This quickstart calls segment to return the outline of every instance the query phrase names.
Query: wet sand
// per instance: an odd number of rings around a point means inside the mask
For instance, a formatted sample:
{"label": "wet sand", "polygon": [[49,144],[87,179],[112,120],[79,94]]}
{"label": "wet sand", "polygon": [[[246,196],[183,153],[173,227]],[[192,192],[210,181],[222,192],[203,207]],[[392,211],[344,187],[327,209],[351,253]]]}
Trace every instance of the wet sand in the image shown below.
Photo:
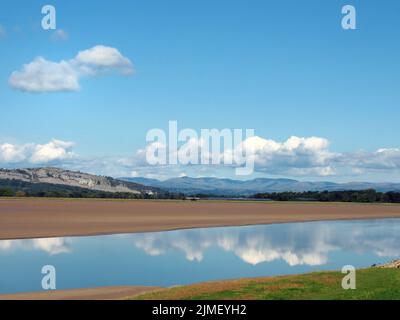
{"label": "wet sand", "polygon": [[84,289],[66,290],[45,291],[41,292],[23,293],[16,294],[0,295],[0,300],[118,300],[123,299],[137,295],[147,293],[159,289],[159,287],[133,286],[120,286],[118,287],[104,287]]}
{"label": "wet sand", "polygon": [[89,200],[31,199],[0,199],[0,239],[12,239],[92,235],[157,231],[205,227],[249,225],[326,220],[372,219],[377,218],[400,218],[400,205],[339,203],[259,202],[209,201],[199,201],[195,202],[185,201],[115,200]]}

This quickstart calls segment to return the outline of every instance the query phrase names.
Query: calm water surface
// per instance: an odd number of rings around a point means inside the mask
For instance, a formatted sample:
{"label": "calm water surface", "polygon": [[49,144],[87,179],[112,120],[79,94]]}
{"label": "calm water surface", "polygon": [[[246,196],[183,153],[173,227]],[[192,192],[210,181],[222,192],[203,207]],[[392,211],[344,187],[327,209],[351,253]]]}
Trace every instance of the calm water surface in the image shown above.
{"label": "calm water surface", "polygon": [[78,288],[121,285],[154,285],[167,286],[192,283],[209,280],[301,273],[319,270],[339,270],[342,266],[350,264],[356,267],[365,267],[400,257],[400,220],[392,219],[374,220],[297,223],[275,225],[198,229],[150,233],[87,237],[75,237],[23,240],[0,240],[0,293],[9,293],[41,290],[41,270],[44,265],[54,265],[57,272],[57,289]]}

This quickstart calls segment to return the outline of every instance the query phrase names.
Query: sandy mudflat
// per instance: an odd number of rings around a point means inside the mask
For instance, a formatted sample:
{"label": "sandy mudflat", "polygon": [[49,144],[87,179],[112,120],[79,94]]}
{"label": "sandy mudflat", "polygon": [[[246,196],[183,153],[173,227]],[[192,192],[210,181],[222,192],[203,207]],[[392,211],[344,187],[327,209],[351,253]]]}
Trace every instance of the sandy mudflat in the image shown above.
{"label": "sandy mudflat", "polygon": [[171,230],[185,228],[246,225],[323,220],[356,219],[386,218],[393,217],[400,218],[400,205],[329,203],[236,202],[208,201],[189,202],[185,201],[136,201],[80,200],[30,199],[0,199],[0,239],[35,238],[46,237],[74,236]]}
{"label": "sandy mudflat", "polygon": [[117,287],[104,287],[84,289],[68,290],[45,291],[41,292],[24,293],[4,295],[0,295],[0,300],[115,300],[122,299],[149,292],[159,289],[158,287],[134,286],[121,286]]}

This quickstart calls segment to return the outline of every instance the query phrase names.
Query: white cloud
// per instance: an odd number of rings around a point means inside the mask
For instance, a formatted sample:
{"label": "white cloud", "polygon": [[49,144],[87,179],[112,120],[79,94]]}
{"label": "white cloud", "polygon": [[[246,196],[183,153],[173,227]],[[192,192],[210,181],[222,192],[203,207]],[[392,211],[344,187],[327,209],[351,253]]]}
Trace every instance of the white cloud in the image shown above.
{"label": "white cloud", "polygon": [[23,65],[22,69],[18,71],[14,71],[9,78],[9,84],[15,89],[27,92],[41,93],[42,92],[67,92],[76,91],[80,89],[79,82],[80,78],[87,76],[92,76],[108,72],[115,71],[123,75],[129,75],[133,73],[133,64],[129,59],[123,56],[117,49],[103,46],[95,46],[94,48],[79,52],[76,57],[68,61],[64,60],[57,62],[49,61],[42,57],[38,57],[28,64]]}
{"label": "white cloud", "polygon": [[[318,178],[339,181],[338,178],[352,179],[359,176],[374,180],[379,175],[379,181],[383,181],[383,177],[389,181],[397,180],[400,173],[400,148],[383,148],[370,152],[353,152],[343,153],[335,152],[329,149],[329,143],[327,139],[315,137],[291,137],[285,141],[281,142],[259,137],[254,137],[243,141],[243,147],[252,150],[255,164],[254,176],[248,178],[262,177],[266,174],[281,177],[296,177]],[[199,177],[211,176],[233,178],[235,165],[190,165],[180,164],[150,165],[146,160],[146,153],[153,148],[157,147],[168,154],[168,146],[158,142],[151,143],[146,147],[137,151],[132,157],[122,158],[117,156],[101,157],[84,157],[77,155],[73,152],[74,143],[55,139],[41,145],[36,143],[24,144],[0,143],[0,164],[10,168],[30,165],[39,166],[43,164],[49,164],[73,170],[118,177],[126,176],[154,178],[162,180],[174,177],[184,176]],[[191,146],[197,147],[201,145],[201,141],[190,140],[182,149],[178,148],[177,157],[181,156]],[[221,152],[218,156],[222,158],[226,155]]]}
{"label": "white cloud", "polygon": [[[206,158],[211,164],[211,158],[216,154],[220,161],[220,165],[202,165],[199,160],[197,163],[189,162],[189,165],[178,160],[178,165],[169,165],[168,160],[169,150],[168,146],[160,142],[151,142],[144,148],[137,150],[133,157],[119,160],[119,164],[130,172],[135,169],[137,175],[143,176],[143,172],[147,172],[151,168],[159,172],[162,168],[163,176],[178,176],[181,171],[192,170],[196,167],[200,170],[205,167],[218,169],[225,168],[234,168],[241,165],[232,161],[233,165],[224,163],[224,159],[231,159],[236,154],[241,154],[243,150],[254,160],[254,172],[261,174],[266,174],[289,177],[319,177],[342,176],[353,177],[357,175],[375,173],[400,173],[400,148],[381,148],[375,151],[365,152],[358,151],[343,153],[330,150],[330,143],[326,138],[318,137],[301,137],[293,136],[282,142],[263,138],[258,136],[254,136],[243,141],[232,150],[220,150],[220,153],[211,152],[201,153],[202,139],[191,138],[183,144],[179,146],[177,150],[171,153],[174,158],[181,159],[191,159],[190,152],[198,152],[198,158]],[[167,156],[167,163],[160,165],[149,163],[146,158],[147,154],[160,156],[158,155],[163,154]]]}
{"label": "white cloud", "polygon": [[[286,141],[280,142],[255,136],[245,140],[232,150],[221,151],[217,156],[221,159],[220,163],[223,164],[223,160],[232,159],[233,155],[240,154],[244,151],[249,155],[254,158],[255,170],[259,172],[263,172],[271,174],[289,174],[293,176],[330,176],[336,173],[334,166],[335,161],[340,155],[329,150],[329,140],[317,137],[308,137],[308,138],[292,136]],[[121,164],[128,166],[150,166],[146,159],[146,154],[152,155],[157,153],[168,154],[168,146],[158,142],[151,142],[143,149],[139,149],[131,159],[125,159],[121,160]],[[192,138],[177,150],[176,155],[178,159],[189,158],[188,152],[197,152],[203,158],[207,158],[210,163],[212,158],[215,154],[214,150],[201,155],[201,148],[204,143],[201,139]]]}
{"label": "white cloud", "polygon": [[66,61],[56,62],[48,61],[41,57],[38,57],[32,62],[23,66],[22,70],[13,72],[10,77],[9,82],[14,89],[30,92],[47,92],[70,91],[75,91],[79,90],[79,76],[76,70],[72,67],[70,63]]}
{"label": "white cloud", "polygon": [[329,142],[327,139],[318,137],[300,137],[292,136],[287,141],[281,142],[261,138],[256,136],[247,139],[241,145],[242,148],[254,156],[256,170],[276,174],[289,172],[293,175],[319,175],[323,176],[332,175],[335,171],[330,165],[339,154],[329,151]]}
{"label": "white cloud", "polygon": [[0,144],[0,164],[44,164],[61,161],[74,158],[75,154],[71,150],[74,144],[74,143],[54,139],[45,144],[29,144],[17,145],[8,143]]}
{"label": "white cloud", "polygon": [[118,70],[123,74],[132,74],[134,70],[132,62],[127,58],[122,55],[117,49],[100,45],[98,45],[90,49],[79,52],[75,59],[77,63],[90,66],[102,68],[112,68]]}
{"label": "white cloud", "polygon": [[70,151],[74,144],[73,142],[67,142],[59,140],[53,140],[48,143],[41,145],[40,144],[35,146],[33,153],[30,159],[31,163],[46,163],[58,160],[62,160],[71,158],[75,155]]}
{"label": "white cloud", "polygon": [[69,36],[67,32],[65,30],[61,29],[57,29],[57,30],[53,32],[51,36],[51,40],[52,40],[56,41],[61,40],[63,41],[68,40]]}
{"label": "white cloud", "polygon": [[29,147],[29,145],[22,145],[22,146],[10,144],[8,143],[3,143],[5,144],[0,144],[0,163],[17,163],[22,161],[26,159],[26,154]]}
{"label": "white cloud", "polygon": [[363,169],[389,170],[400,170],[400,148],[382,148],[372,152],[357,152],[349,154],[343,155],[343,160],[341,161],[346,161],[352,165],[357,170],[363,171]]}

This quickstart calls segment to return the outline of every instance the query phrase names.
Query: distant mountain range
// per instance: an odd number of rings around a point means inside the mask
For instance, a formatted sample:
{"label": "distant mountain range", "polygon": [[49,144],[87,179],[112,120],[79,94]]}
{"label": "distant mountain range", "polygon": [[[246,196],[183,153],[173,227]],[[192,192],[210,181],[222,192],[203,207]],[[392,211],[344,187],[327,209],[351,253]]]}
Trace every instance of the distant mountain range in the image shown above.
{"label": "distant mountain range", "polygon": [[37,168],[33,169],[14,169],[10,170],[6,169],[0,169],[0,186],[13,186],[11,183],[19,182],[19,186],[24,186],[25,189],[30,189],[35,188],[37,191],[38,185],[43,191],[54,190],[54,186],[57,186],[56,190],[62,190],[61,186],[68,189],[75,188],[88,189],[88,190],[114,193],[118,192],[122,193],[143,194],[153,193],[158,191],[158,189],[150,186],[145,186],[138,183],[118,180],[113,178],[66,170],[55,168]]}
{"label": "distant mountain range", "polygon": [[374,189],[381,192],[396,191],[400,191],[400,183],[378,183],[356,182],[344,183],[322,182],[306,182],[289,179],[279,179],[259,178],[245,181],[228,179],[208,178],[192,178],[188,177],[174,178],[165,181],[136,177],[134,178],[120,178],[120,180],[137,183],[142,185],[160,188],[173,192],[183,193],[187,195],[203,194],[207,194],[219,196],[223,195],[228,196],[247,196],[259,193],[284,192],[287,191],[299,192],[310,191],[333,191],[356,190]]}
{"label": "distant mountain range", "polygon": [[163,196],[180,193],[187,195],[195,195],[199,194],[230,197],[249,196],[259,193],[266,193],[292,191],[296,192],[313,191],[335,191],[372,189],[383,192],[394,191],[400,191],[400,183],[378,183],[356,182],[348,183],[318,182],[306,182],[289,179],[279,179],[259,178],[245,181],[229,179],[209,178],[192,178],[188,177],[174,178],[164,181],[137,177],[133,178],[114,178],[55,168],[35,168],[33,169],[0,169],[0,188],[11,188],[15,191],[21,190],[26,191],[54,191],[61,192],[65,190],[72,192],[80,192],[76,188],[93,192],[114,193],[123,193],[141,196],[146,195]]}

